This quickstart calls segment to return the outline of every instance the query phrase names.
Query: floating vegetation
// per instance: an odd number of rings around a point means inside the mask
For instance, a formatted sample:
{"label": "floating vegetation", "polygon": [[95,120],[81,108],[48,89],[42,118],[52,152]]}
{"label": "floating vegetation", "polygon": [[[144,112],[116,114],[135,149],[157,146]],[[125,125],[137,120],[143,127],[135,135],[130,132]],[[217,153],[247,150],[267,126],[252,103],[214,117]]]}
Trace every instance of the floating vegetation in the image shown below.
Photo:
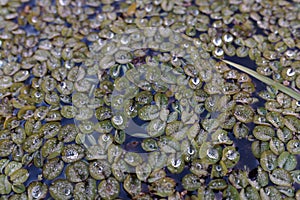
{"label": "floating vegetation", "polygon": [[[229,0],[219,2],[202,0],[170,1],[166,0],[138,1],[45,0],[41,1],[25,0],[0,0],[0,200],[11,199],[91,199],[300,199],[300,171],[298,162],[300,151],[300,33],[299,1],[251,1]],[[245,66],[234,63],[254,63]]]}

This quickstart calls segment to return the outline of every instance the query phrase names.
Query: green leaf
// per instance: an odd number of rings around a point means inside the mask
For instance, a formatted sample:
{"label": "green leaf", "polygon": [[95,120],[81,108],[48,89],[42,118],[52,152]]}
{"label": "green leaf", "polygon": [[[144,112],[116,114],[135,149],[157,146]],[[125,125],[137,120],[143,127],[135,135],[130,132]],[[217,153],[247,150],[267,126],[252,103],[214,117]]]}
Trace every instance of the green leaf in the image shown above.
{"label": "green leaf", "polygon": [[6,176],[2,174],[0,176],[0,194],[9,194],[11,191],[12,186],[11,184],[8,180],[7,176]]}

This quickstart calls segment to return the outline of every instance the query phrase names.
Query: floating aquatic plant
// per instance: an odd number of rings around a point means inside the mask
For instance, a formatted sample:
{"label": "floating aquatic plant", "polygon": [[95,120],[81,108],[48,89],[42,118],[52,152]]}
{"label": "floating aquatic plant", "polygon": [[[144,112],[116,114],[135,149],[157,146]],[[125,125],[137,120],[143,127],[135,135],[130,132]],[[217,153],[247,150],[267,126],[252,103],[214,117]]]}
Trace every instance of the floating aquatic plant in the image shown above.
{"label": "floating aquatic plant", "polygon": [[[300,190],[296,191],[295,183],[300,183],[300,172],[297,158],[300,153],[300,107],[299,94],[279,83],[290,83],[295,90],[300,89],[300,67],[299,0],[257,1],[230,0],[226,1],[193,0],[136,0],[89,0],[0,0],[0,200],[27,199],[86,200],[105,199],[257,199],[300,199]],[[224,60],[224,56],[249,59],[258,64],[257,73],[226,60],[218,62],[213,57]],[[267,84],[266,90],[258,91],[254,84],[258,81]],[[246,141],[248,145],[240,145],[240,141]],[[258,96],[266,101],[259,102]]]}

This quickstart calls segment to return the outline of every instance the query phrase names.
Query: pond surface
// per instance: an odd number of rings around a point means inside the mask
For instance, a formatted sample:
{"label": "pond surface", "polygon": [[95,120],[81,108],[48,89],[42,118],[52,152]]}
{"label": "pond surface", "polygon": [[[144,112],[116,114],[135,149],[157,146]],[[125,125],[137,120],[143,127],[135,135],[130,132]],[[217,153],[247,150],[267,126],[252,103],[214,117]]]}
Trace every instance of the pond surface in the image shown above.
{"label": "pond surface", "polygon": [[[151,1],[131,1],[47,0],[43,1],[27,0],[0,0],[0,188],[0,199],[203,199],[251,199],[300,199],[299,181],[300,153],[300,105],[297,99],[300,94],[300,25],[300,1],[241,1],[237,0],[215,1],[169,1],[165,0]],[[270,78],[280,84],[279,88],[224,63],[223,59],[245,66],[266,78]],[[291,88],[297,98],[290,97],[284,88]]]}

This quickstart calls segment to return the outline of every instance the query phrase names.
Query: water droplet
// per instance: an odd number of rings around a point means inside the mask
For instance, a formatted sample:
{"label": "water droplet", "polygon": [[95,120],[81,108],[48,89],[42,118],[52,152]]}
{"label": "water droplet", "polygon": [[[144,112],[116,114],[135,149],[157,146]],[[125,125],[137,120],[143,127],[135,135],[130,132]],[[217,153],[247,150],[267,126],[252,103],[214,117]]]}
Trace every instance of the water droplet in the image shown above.
{"label": "water droplet", "polygon": [[200,163],[197,163],[196,166],[196,168],[201,170],[203,167]]}
{"label": "water droplet", "polygon": [[296,72],[294,72],[296,71],[291,68],[288,68],[286,72],[287,76],[291,76],[295,75]]}
{"label": "water droplet", "polygon": [[272,170],[273,168],[273,164],[270,163],[267,165],[267,169]]}
{"label": "water droplet", "polygon": [[59,4],[62,6],[66,6],[69,5],[70,1],[68,0],[59,0]]}
{"label": "water droplet", "polygon": [[224,53],[223,49],[219,48],[216,48],[214,52],[216,56],[220,56],[224,55]]}
{"label": "water droplet", "polygon": [[219,158],[219,154],[217,150],[212,148],[208,148],[210,149],[207,149],[207,156],[212,159],[218,159]]}
{"label": "water droplet", "polygon": [[224,42],[229,43],[233,41],[233,36],[229,34],[225,34],[223,37]]}
{"label": "water droplet", "polygon": [[226,153],[228,154],[226,155],[229,160],[233,160],[237,158],[237,153],[234,151],[230,150]]}
{"label": "water droplet", "polygon": [[180,166],[181,164],[181,160],[176,160],[172,159],[171,163],[174,168],[176,168]]}
{"label": "water droplet", "polygon": [[145,6],[145,11],[147,12],[151,12],[153,7],[151,4],[149,4]]}
{"label": "water droplet", "polygon": [[193,155],[195,152],[193,149],[189,147],[187,152],[188,152],[189,155]]}
{"label": "water droplet", "polygon": [[118,115],[120,116],[115,116],[112,118],[113,122],[117,125],[122,125],[123,121],[124,121],[122,116]]}
{"label": "water droplet", "polygon": [[222,168],[219,164],[218,166],[217,164],[216,169],[218,172],[222,171]]}
{"label": "water droplet", "polygon": [[286,56],[289,57],[293,57],[295,54],[295,52],[291,50],[287,50],[285,53]]}
{"label": "water droplet", "polygon": [[224,142],[228,140],[227,136],[226,135],[222,133],[223,134],[219,134],[218,136],[218,140],[221,142]]}
{"label": "water droplet", "polygon": [[193,78],[192,77],[192,82],[194,85],[198,85],[200,83],[200,79],[197,77]]}
{"label": "water droplet", "polygon": [[90,125],[85,125],[85,129],[87,130],[91,130],[92,126]]}
{"label": "water droplet", "polygon": [[222,44],[222,39],[220,38],[214,38],[213,41],[212,41],[215,46],[221,46]]}
{"label": "water droplet", "polygon": [[69,188],[65,188],[64,191],[65,195],[67,195],[67,196],[71,194],[71,189]]}
{"label": "water droplet", "polygon": [[31,193],[32,197],[36,199],[40,197],[41,193],[41,189],[40,186],[34,186],[32,189]]}
{"label": "water droplet", "polygon": [[36,99],[37,98],[41,97],[41,93],[40,92],[36,92],[35,95]]}
{"label": "water droplet", "polygon": [[102,139],[105,143],[106,142],[109,140],[109,136],[105,135],[102,135]]}
{"label": "water droplet", "polygon": [[76,159],[78,156],[78,152],[72,149],[68,149],[66,152],[66,157],[70,159]]}

